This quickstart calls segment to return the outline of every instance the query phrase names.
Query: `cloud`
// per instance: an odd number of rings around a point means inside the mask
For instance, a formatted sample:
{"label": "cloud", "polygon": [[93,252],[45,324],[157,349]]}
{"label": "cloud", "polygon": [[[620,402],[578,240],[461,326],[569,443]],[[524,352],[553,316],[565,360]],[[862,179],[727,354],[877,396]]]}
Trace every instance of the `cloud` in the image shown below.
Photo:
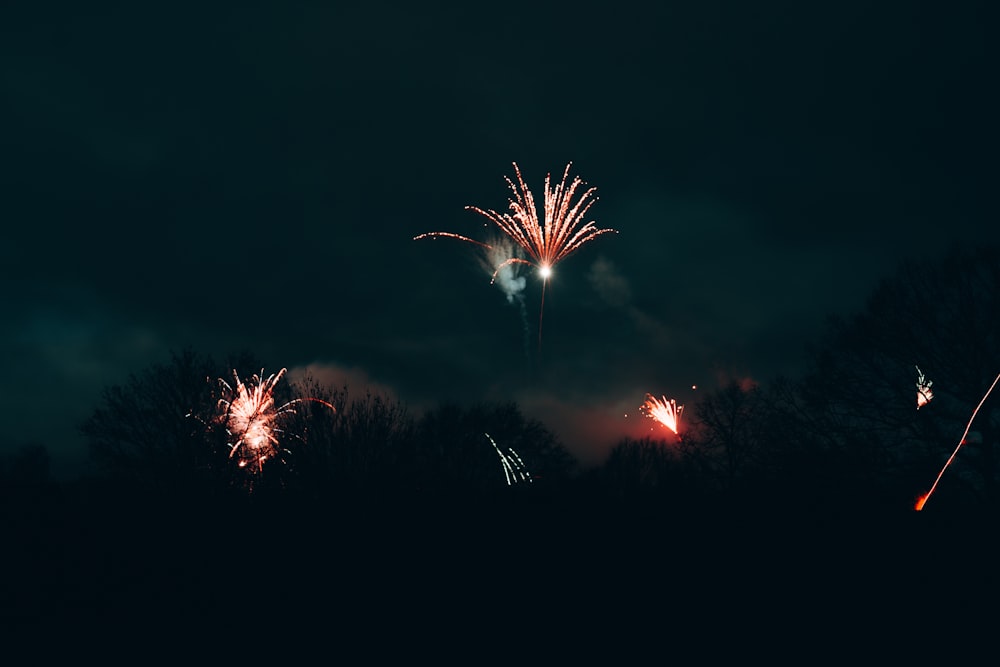
{"label": "cloud", "polygon": [[751,376],[733,369],[715,368],[715,374],[716,382],[719,387],[727,387],[735,384],[743,392],[748,392],[757,388],[761,384]]}
{"label": "cloud", "polygon": [[604,302],[610,306],[621,308],[629,308],[632,300],[632,294],[627,279],[619,273],[613,263],[603,257],[599,257],[591,265],[588,275],[588,279],[594,289]]}
{"label": "cloud", "polygon": [[297,383],[311,379],[323,385],[336,390],[347,388],[350,395],[356,396],[368,392],[399,400],[399,393],[395,387],[389,384],[373,379],[367,370],[358,366],[344,366],[334,362],[325,362],[317,361],[301,366],[290,367],[285,375],[290,383]]}
{"label": "cloud", "polygon": [[642,415],[638,409],[643,400],[644,394],[637,390],[632,401],[631,394],[626,398],[610,401],[605,398],[576,399],[566,396],[558,396],[548,392],[525,392],[516,397],[524,415],[542,422],[554,434],[582,468],[592,468],[602,464],[615,446],[627,438],[636,439],[647,437],[670,439],[674,436],[652,420]]}
{"label": "cloud", "polygon": [[634,305],[631,286],[628,281],[617,269],[613,262],[603,257],[599,257],[591,265],[587,275],[588,281],[606,306],[623,312],[639,333],[659,347],[667,346],[673,342],[668,327],[657,319]]}
{"label": "cloud", "polygon": [[165,353],[167,346],[162,336],[143,323],[105,303],[94,291],[78,286],[33,284],[20,290],[10,284],[0,286],[0,296],[5,304],[7,319],[0,326],[0,354],[9,391],[4,400],[11,417],[5,422],[4,436],[0,441],[0,454],[27,442],[38,442],[49,448],[55,476],[62,476],[86,460],[87,452],[78,427],[97,408],[104,390],[126,381],[129,376]]}

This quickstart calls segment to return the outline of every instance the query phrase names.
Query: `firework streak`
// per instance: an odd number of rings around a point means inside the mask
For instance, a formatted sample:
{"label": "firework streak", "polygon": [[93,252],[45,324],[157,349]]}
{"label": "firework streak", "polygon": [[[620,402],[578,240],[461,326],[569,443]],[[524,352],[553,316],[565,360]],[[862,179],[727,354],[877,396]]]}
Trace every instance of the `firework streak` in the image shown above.
{"label": "firework streak", "polygon": [[965,442],[972,424],[977,414],[989,395],[1000,379],[1000,375],[998,375],[993,382],[973,412],[960,439],[958,444],[942,468],[930,489],[927,493],[919,497],[914,507],[918,511],[922,510],[926,502],[934,491],[944,472],[952,462],[961,447]]}
{"label": "firework streak", "polygon": [[501,461],[508,487],[509,486],[519,481],[532,482],[530,474],[526,469],[523,462],[514,449],[508,447],[509,456],[504,454],[497,445],[493,438],[487,433],[485,433],[486,437],[491,442]]}

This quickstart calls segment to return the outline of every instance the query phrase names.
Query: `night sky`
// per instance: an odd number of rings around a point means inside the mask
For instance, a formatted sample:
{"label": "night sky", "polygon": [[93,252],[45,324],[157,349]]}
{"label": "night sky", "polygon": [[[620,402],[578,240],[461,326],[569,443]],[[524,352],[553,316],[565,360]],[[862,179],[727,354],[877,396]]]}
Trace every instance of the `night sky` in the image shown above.
{"label": "night sky", "polygon": [[[870,291],[904,259],[936,258],[953,243],[1000,241],[995,198],[997,131],[995,18],[987,3],[853,2],[819,3],[714,1],[693,3],[385,3],[101,3],[25,3],[0,10],[0,279],[3,430],[0,455],[36,441],[48,447],[55,474],[72,474],[87,458],[76,428],[99,404],[101,391],[187,347],[217,358],[246,350],[294,380],[307,370],[336,386],[390,392],[417,414],[441,402],[515,401],[526,415],[541,420],[584,465],[596,464],[620,438],[650,429],[637,410],[647,392],[689,403],[731,379],[763,381],[801,369],[804,346],[822,330],[826,316],[859,311]],[[414,241],[423,232],[447,231],[487,241],[488,221],[465,206],[505,211],[515,161],[538,200],[546,173],[558,181],[567,163],[599,196],[586,219],[619,232],[602,235],[560,263],[546,286],[541,346],[537,342],[542,281],[524,267],[523,307],[490,281],[475,245],[447,239]]]}

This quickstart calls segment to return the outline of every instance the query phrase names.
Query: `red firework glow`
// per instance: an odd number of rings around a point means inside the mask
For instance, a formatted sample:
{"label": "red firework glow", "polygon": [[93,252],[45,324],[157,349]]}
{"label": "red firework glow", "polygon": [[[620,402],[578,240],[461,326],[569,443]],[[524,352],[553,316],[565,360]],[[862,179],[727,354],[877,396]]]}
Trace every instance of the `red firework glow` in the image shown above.
{"label": "red firework glow", "polygon": [[[561,182],[551,187],[551,174],[546,175],[544,186],[544,218],[540,220],[531,191],[525,183],[517,164],[513,163],[517,181],[504,177],[513,195],[509,200],[509,212],[502,213],[473,206],[465,207],[488,218],[518,245],[531,258],[510,257],[502,261],[495,269],[492,280],[496,280],[497,275],[501,269],[517,262],[535,266],[543,280],[542,297],[539,319],[539,346],[541,339],[542,314],[544,306],[545,286],[556,264],[599,235],[618,230],[598,228],[593,221],[582,223],[584,217],[596,200],[594,187],[582,191],[574,203],[574,197],[583,182],[578,176],[567,184],[571,161],[566,166]],[[433,232],[419,235],[413,238],[447,237],[469,242],[490,249],[491,245],[449,232]]]}
{"label": "red firework glow", "polygon": [[677,406],[675,399],[658,399],[650,394],[646,394],[645,401],[639,408],[641,413],[650,418],[658,422],[670,430],[676,435],[679,435],[678,431],[680,418],[683,411],[683,405]]}
{"label": "red firework glow", "polygon": [[280,405],[275,405],[274,388],[286,372],[285,368],[263,380],[263,368],[260,375],[253,375],[248,385],[243,382],[235,370],[233,372],[235,387],[219,378],[225,396],[218,401],[219,412],[217,420],[225,426],[227,432],[234,440],[228,443],[230,450],[230,458],[236,457],[241,468],[251,464],[260,472],[266,460],[280,454],[278,434],[283,433],[279,423],[285,415],[295,414],[294,405],[306,400],[318,402],[336,411],[332,404],[317,398],[297,398]]}
{"label": "red firework glow", "polygon": [[978,412],[995,386],[1000,379],[1000,375],[998,375],[993,382],[973,412],[960,439],[958,444],[942,468],[930,489],[927,493],[919,497],[914,507],[918,511],[922,510],[926,502],[934,491],[944,472],[952,462],[961,447],[965,442],[972,424]]}

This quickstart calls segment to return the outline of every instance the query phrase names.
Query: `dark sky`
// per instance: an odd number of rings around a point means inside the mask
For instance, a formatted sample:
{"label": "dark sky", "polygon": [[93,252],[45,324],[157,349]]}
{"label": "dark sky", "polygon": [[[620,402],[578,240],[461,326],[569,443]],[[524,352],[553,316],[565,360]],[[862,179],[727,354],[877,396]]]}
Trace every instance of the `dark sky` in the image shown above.
{"label": "dark sky", "polygon": [[[636,411],[646,392],[690,402],[730,378],[764,380],[799,369],[802,346],[819,332],[827,315],[858,310],[875,284],[905,258],[934,258],[954,242],[997,241],[996,17],[986,2],[715,2],[447,3],[120,3],[6,3],[0,14],[0,180],[3,407],[2,454],[35,440],[48,446],[57,472],[71,471],[86,455],[75,428],[98,404],[101,390],[187,346],[218,358],[247,349],[294,379],[306,368],[338,385],[392,392],[416,413],[443,401],[516,400],[528,416],[542,420],[584,464],[597,463],[621,436],[649,430]],[[447,231],[487,240],[483,219],[465,205],[505,211],[514,161],[539,200],[546,172],[558,178],[569,161],[599,197],[586,219],[619,232],[600,236],[560,263],[546,289],[541,352],[537,344],[541,281],[525,269],[524,314],[489,278],[472,243],[412,239],[422,232]]]}

